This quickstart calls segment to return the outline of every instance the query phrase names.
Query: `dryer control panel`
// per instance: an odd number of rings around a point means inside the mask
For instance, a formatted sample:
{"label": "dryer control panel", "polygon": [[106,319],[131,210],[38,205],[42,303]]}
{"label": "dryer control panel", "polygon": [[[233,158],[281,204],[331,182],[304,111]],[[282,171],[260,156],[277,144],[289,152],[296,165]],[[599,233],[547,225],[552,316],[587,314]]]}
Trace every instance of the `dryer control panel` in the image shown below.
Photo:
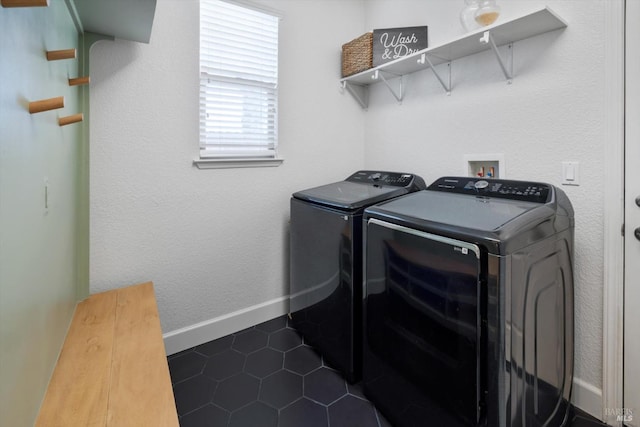
{"label": "dryer control panel", "polygon": [[481,179],[466,177],[442,177],[435,181],[427,188],[428,190],[449,192],[477,196],[492,197],[533,202],[540,203],[545,203],[549,201],[552,187],[548,184],[535,182],[497,179]]}
{"label": "dryer control panel", "polygon": [[355,182],[366,184],[413,188],[419,190],[427,188],[423,179],[413,174],[405,173],[378,171],[363,170],[355,173],[346,179],[346,181]]}

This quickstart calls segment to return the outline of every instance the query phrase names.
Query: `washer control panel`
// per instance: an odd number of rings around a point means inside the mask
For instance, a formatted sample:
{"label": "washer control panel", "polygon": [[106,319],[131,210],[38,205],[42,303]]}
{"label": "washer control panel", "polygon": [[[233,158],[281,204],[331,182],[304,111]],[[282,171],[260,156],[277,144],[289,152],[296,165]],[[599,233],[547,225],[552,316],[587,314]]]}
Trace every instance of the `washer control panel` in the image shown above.
{"label": "washer control panel", "polygon": [[355,182],[366,184],[402,187],[408,187],[416,186],[420,189],[424,189],[426,187],[422,178],[412,174],[406,173],[393,172],[377,171],[363,170],[355,173],[346,179],[346,181]]}
{"label": "washer control panel", "polygon": [[428,190],[450,192],[469,195],[501,198],[534,202],[539,203],[545,203],[549,201],[552,187],[548,184],[534,182],[496,179],[481,179],[465,177],[442,177],[437,180],[428,187]]}

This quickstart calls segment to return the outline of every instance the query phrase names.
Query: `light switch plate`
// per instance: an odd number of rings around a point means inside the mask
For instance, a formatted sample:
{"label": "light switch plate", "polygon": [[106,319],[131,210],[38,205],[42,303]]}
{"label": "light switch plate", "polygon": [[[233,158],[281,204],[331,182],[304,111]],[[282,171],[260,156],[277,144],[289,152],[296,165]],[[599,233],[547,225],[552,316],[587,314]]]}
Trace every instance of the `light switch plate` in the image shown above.
{"label": "light switch plate", "polygon": [[49,211],[49,195],[50,197],[49,190],[49,179],[46,177],[44,177],[44,207],[43,211],[45,215],[47,215]]}
{"label": "light switch plate", "polygon": [[580,186],[579,162],[578,161],[562,161],[562,185],[567,185]]}

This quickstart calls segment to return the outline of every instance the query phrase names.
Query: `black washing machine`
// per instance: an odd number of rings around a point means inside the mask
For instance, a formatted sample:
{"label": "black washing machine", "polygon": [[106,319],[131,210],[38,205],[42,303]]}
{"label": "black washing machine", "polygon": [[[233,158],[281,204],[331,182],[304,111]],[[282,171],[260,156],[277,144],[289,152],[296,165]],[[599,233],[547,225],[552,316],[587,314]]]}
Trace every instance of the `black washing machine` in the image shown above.
{"label": "black washing machine", "polygon": [[304,336],[306,342],[316,348],[328,363],[342,372],[350,382],[358,381],[361,375],[362,239],[362,214],[367,206],[420,190],[426,187],[423,179],[413,174],[365,170],[356,172],[345,180],[293,193],[291,200],[290,247],[290,314],[293,326]]}
{"label": "black washing machine", "polygon": [[363,352],[363,388],[366,395],[395,427],[421,426],[556,427],[567,424],[573,373],[574,339],[573,252],[574,218],[571,203],[561,190],[548,184],[510,180],[447,177],[436,180],[428,189],[365,209],[365,268]]}

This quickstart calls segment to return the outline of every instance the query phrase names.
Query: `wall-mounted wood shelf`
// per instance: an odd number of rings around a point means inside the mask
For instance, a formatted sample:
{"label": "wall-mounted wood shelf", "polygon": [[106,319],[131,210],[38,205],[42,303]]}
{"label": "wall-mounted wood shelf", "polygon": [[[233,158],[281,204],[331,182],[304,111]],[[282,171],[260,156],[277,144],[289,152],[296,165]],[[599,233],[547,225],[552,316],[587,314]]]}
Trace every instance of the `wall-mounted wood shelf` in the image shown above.
{"label": "wall-mounted wood shelf", "polygon": [[[510,20],[497,23],[466,34],[449,42],[422,50],[408,56],[381,65],[340,80],[342,85],[356,100],[364,108],[368,108],[368,98],[369,86],[381,82],[386,85],[397,100],[401,102],[404,96],[403,76],[422,70],[431,69],[436,77],[447,93],[451,92],[450,65],[446,74],[434,68],[438,65],[448,63],[461,58],[490,49],[493,50],[506,78],[510,82],[513,76],[511,61],[512,43],[564,27],[568,24],[549,8],[545,7],[522,16]],[[507,57],[498,50],[499,46],[508,46]]]}

